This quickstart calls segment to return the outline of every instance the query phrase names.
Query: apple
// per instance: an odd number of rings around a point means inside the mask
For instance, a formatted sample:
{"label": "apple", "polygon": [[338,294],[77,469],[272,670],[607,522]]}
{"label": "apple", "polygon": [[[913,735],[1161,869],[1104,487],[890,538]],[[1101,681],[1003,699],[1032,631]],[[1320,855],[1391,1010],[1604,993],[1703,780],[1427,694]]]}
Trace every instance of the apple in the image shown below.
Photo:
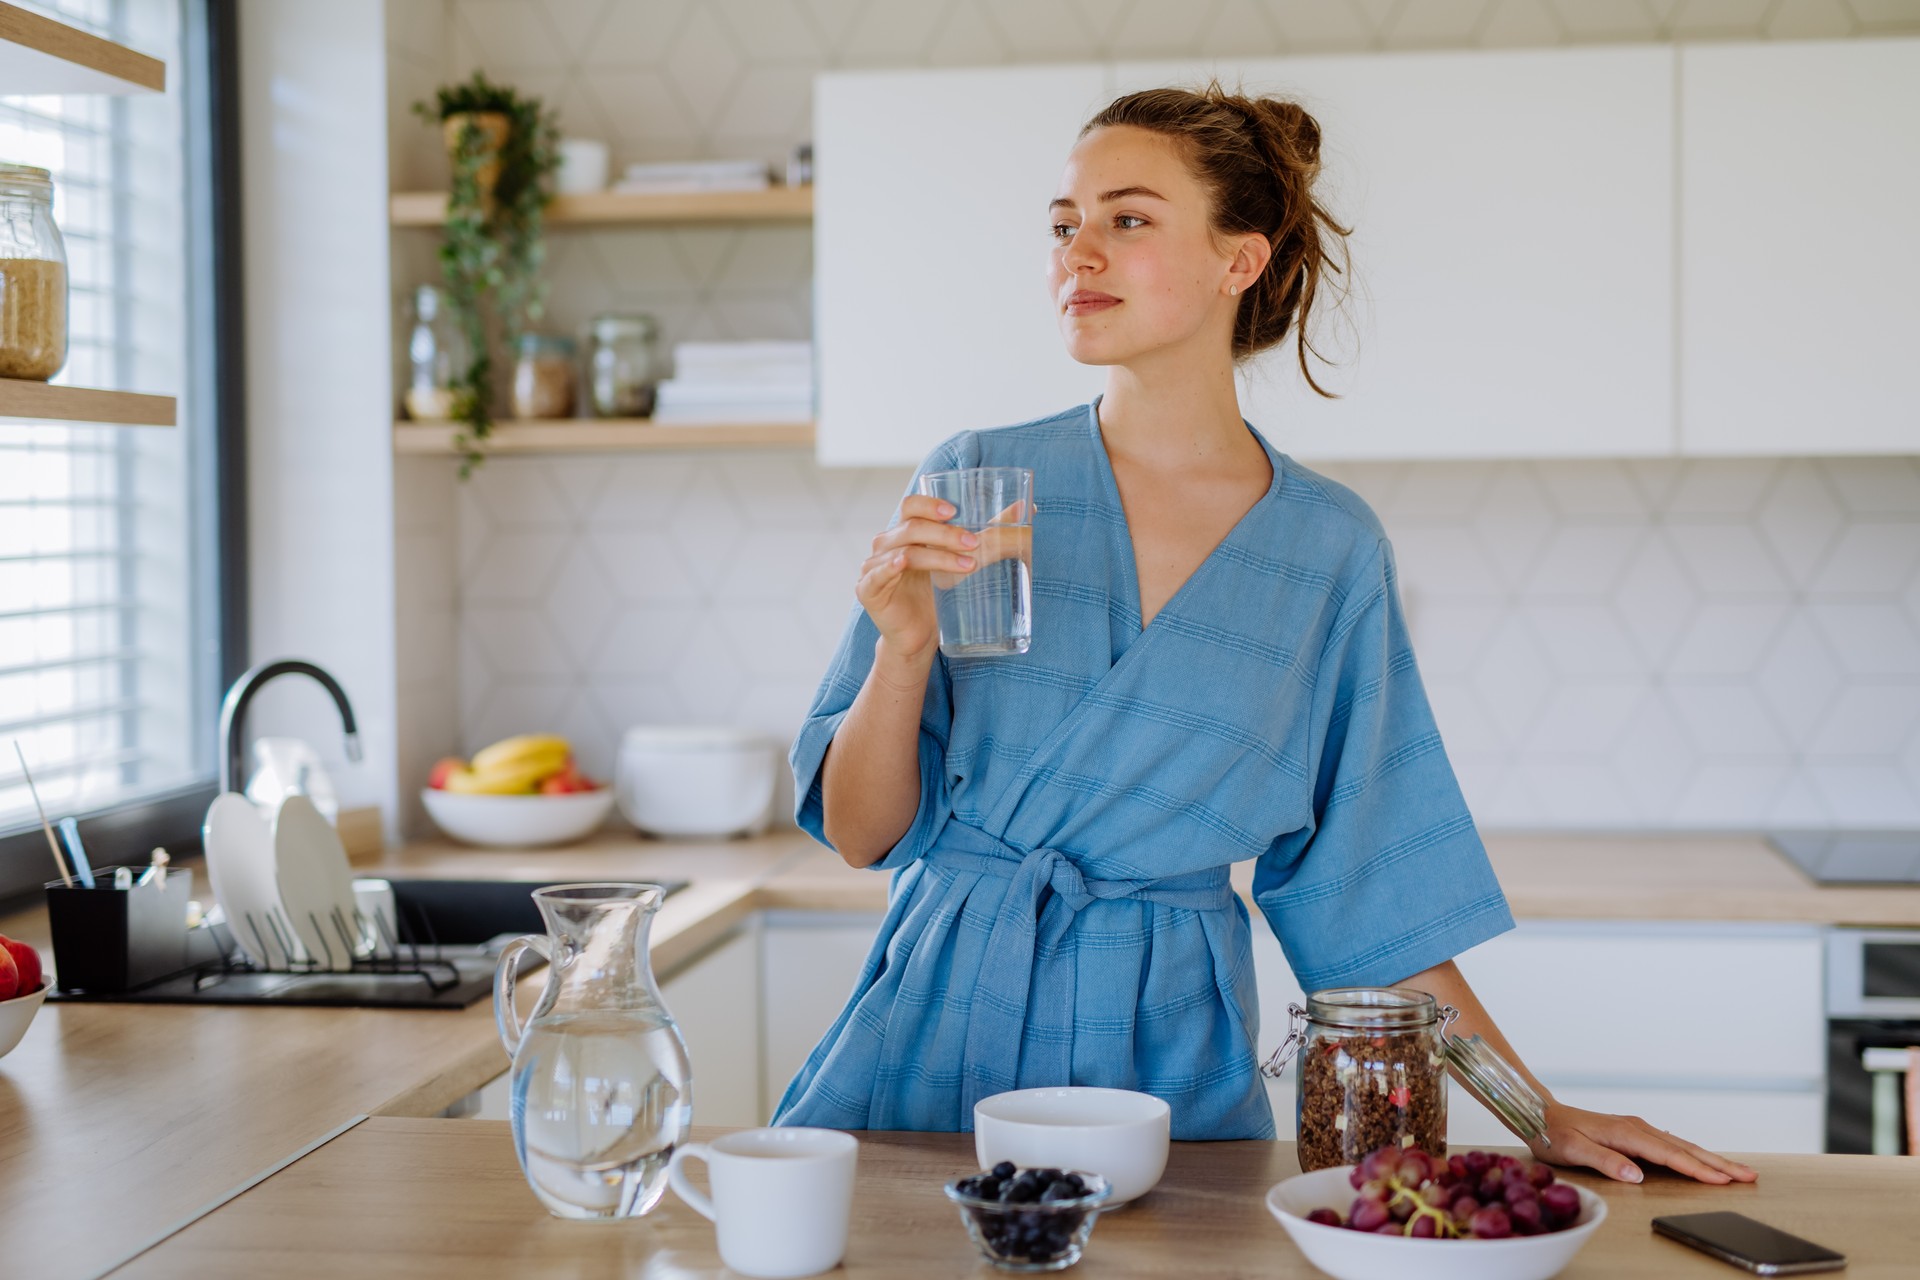
{"label": "apple", "polygon": [[577,765],[570,760],[562,770],[543,781],[540,788],[543,794],[553,795],[572,794],[598,790],[598,785],[579,771]]}
{"label": "apple", "polygon": [[466,761],[455,757],[447,757],[439,760],[433,765],[428,778],[428,788],[445,790],[447,780],[450,775],[466,767]]}
{"label": "apple", "polygon": [[19,970],[9,950],[0,947],[0,1001],[11,1000],[19,994],[20,980]]}
{"label": "apple", "polygon": [[17,994],[30,994],[39,989],[43,981],[43,966],[37,951],[28,944],[0,935],[0,949],[9,954],[18,971],[18,985]]}

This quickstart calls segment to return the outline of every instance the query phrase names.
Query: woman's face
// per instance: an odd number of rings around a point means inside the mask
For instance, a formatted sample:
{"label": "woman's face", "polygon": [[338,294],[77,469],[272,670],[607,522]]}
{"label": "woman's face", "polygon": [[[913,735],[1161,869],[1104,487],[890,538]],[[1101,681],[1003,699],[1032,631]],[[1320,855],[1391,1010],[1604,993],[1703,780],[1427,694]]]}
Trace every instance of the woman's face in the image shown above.
{"label": "woman's face", "polygon": [[1209,197],[1169,137],[1130,126],[1096,128],[1074,146],[1048,214],[1053,243],[1047,281],[1068,353],[1078,362],[1094,365],[1126,364],[1163,349],[1190,346],[1227,356],[1238,298],[1228,288],[1244,291],[1267,261],[1267,243],[1262,236],[1239,237],[1224,246],[1209,232]]}

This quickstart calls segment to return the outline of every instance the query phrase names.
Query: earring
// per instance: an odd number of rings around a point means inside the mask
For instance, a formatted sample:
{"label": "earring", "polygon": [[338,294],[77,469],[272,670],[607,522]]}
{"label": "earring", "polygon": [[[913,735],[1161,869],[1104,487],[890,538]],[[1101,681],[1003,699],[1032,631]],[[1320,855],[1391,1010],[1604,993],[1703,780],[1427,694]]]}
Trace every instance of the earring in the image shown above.
{"label": "earring", "polygon": [[1229,292],[1230,296],[1237,294],[1237,286],[1229,286]]}

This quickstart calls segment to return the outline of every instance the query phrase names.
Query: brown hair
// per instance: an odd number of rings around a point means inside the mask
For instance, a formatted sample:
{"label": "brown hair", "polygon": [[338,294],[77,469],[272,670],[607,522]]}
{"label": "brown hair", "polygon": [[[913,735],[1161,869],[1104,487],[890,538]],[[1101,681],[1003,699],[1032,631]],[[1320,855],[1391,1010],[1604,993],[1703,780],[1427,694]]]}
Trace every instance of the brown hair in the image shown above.
{"label": "brown hair", "polygon": [[[1319,124],[1296,102],[1226,92],[1216,78],[1200,91],[1166,87],[1121,96],[1086,123],[1080,137],[1099,127],[1132,126],[1170,137],[1180,144],[1189,165],[1212,196],[1210,224],[1216,236],[1262,233],[1272,246],[1271,262],[1240,299],[1232,342],[1234,358],[1243,359],[1282,343],[1291,328],[1296,335],[1301,373],[1320,395],[1338,399],[1314,380],[1307,361],[1309,352],[1325,361],[1308,336],[1305,327],[1325,273],[1342,274],[1350,228],[1342,227],[1312,193],[1312,183],[1321,170]],[[1336,263],[1330,248],[1338,244],[1340,263]]]}

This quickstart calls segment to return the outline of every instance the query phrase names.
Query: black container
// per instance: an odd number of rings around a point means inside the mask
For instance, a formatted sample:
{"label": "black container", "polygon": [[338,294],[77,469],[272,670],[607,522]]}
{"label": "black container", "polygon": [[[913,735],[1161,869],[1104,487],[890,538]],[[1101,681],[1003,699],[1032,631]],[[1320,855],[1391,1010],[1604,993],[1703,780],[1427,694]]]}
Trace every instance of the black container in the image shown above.
{"label": "black container", "polygon": [[[145,887],[112,888],[114,867],[96,868],[94,889],[56,882],[47,885],[47,903],[54,953],[54,969],[60,991],[117,992],[129,990],[218,958],[211,929],[187,929],[187,905],[193,878],[190,869],[173,869]],[[131,868],[136,878],[146,868]]]}

